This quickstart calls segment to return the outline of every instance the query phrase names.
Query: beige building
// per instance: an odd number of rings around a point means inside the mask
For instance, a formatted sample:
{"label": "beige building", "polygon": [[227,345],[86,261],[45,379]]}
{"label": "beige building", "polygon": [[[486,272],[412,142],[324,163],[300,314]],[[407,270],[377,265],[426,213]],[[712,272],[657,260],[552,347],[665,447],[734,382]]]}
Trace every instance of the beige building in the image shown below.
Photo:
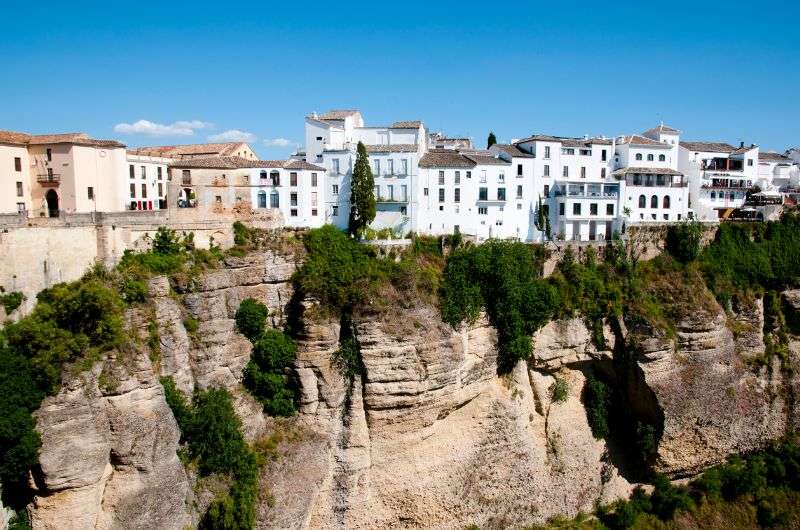
{"label": "beige building", "polygon": [[124,144],[111,140],[98,140],[81,133],[38,135],[6,131],[0,131],[0,162],[3,166],[2,173],[10,173],[10,177],[2,180],[3,191],[0,195],[0,213],[12,213],[25,210],[30,217],[55,217],[62,211],[70,213],[84,213],[96,211],[115,212],[125,208],[125,196],[118,177],[125,171],[126,154]]}
{"label": "beige building", "polygon": [[195,144],[164,146],[150,146],[137,148],[128,150],[130,155],[136,155],[165,158],[176,160],[183,160],[197,158],[220,157],[237,157],[249,160],[258,160],[258,157],[249,145],[243,142],[230,142],[226,143],[217,143]]}

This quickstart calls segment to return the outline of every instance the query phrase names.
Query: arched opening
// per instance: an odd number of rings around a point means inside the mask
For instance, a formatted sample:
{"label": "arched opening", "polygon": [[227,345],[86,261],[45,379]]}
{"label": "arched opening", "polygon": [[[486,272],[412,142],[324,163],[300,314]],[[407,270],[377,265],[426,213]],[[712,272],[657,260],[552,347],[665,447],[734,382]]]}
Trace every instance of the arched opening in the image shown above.
{"label": "arched opening", "polygon": [[641,161],[642,159],[643,158],[641,153],[637,153],[635,156],[635,158],[637,161]]}
{"label": "arched opening", "polygon": [[280,208],[279,195],[277,191],[273,191],[270,195],[270,208]]}
{"label": "arched opening", "polygon": [[646,199],[645,195],[640,195],[639,200],[639,208],[645,208],[646,206]]}
{"label": "arched opening", "polygon": [[59,200],[57,192],[52,189],[46,193],[45,197],[47,205],[48,215],[50,217],[59,217]]}
{"label": "arched opening", "polygon": [[258,207],[261,208],[266,208],[267,206],[267,197],[266,192],[262,190],[258,192]]}
{"label": "arched opening", "polygon": [[653,208],[658,208],[658,199],[656,195],[653,195],[651,198],[650,207]]}
{"label": "arched opening", "polygon": [[663,208],[666,209],[670,208],[670,197],[668,196],[664,196],[662,203],[663,204]]}

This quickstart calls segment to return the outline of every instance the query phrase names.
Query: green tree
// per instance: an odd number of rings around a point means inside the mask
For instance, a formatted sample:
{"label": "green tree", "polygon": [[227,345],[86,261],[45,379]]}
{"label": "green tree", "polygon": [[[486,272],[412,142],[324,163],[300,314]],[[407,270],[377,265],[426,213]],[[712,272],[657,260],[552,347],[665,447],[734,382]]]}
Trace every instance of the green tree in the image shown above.
{"label": "green tree", "polygon": [[487,149],[496,144],[497,144],[497,140],[495,134],[491,131],[488,136],[487,143]]}
{"label": "green tree", "polygon": [[196,393],[193,401],[194,411],[185,436],[189,441],[191,456],[199,460],[199,469],[201,476],[217,472],[230,472],[245,464],[244,460],[250,451],[241,433],[241,422],[235,412],[230,394],[225,389],[211,389]]}
{"label": "green tree", "polygon": [[258,302],[252,298],[248,298],[242,301],[235,315],[235,320],[238,331],[252,341],[256,341],[264,332],[268,310],[265,304]]}
{"label": "green tree", "polygon": [[357,155],[351,182],[350,212],[348,230],[351,235],[357,235],[374,220],[376,213],[376,201],[374,193],[374,178],[370,167],[368,154],[363,143],[359,142],[357,148]]}
{"label": "green tree", "polygon": [[165,255],[172,255],[181,253],[183,249],[180,239],[175,232],[175,231],[164,226],[159,226],[153,240],[153,250],[156,254]]}
{"label": "green tree", "polygon": [[293,390],[288,386],[285,370],[295,360],[296,345],[288,335],[276,330],[268,330],[255,342],[250,360],[245,368],[243,382],[248,391],[262,403],[266,412],[273,416],[291,416],[295,413],[294,400],[295,396]]}

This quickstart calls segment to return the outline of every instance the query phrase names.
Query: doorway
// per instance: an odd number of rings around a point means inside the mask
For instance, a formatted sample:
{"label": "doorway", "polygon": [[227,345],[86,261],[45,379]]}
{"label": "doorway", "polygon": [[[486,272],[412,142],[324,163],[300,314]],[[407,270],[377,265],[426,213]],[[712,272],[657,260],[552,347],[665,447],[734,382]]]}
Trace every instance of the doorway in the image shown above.
{"label": "doorway", "polygon": [[59,199],[56,191],[51,189],[46,193],[45,197],[47,205],[48,213],[49,217],[59,217]]}

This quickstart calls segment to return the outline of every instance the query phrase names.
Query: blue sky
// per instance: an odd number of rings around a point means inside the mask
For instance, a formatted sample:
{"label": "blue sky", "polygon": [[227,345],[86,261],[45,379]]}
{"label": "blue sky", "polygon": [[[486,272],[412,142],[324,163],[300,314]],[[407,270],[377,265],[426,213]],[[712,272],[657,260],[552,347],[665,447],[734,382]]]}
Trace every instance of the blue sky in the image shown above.
{"label": "blue sky", "polygon": [[[800,142],[800,38],[791,25],[797,9],[791,2],[634,2],[554,3],[384,2],[228,3],[196,1],[191,3],[105,2],[6,3],[2,8],[4,23],[0,36],[0,128],[38,133],[82,130],[98,138],[117,138],[131,146],[201,142],[232,130],[250,134],[256,151],[265,159],[286,156],[303,138],[303,118],[308,112],[337,108],[359,108],[369,124],[379,125],[400,119],[421,119],[433,130],[472,137],[481,145],[490,129],[503,141],[537,132],[564,135],[623,134],[645,130],[661,121],[684,131],[684,138],[754,143],[777,151]],[[141,119],[152,123],[128,127]]]}

